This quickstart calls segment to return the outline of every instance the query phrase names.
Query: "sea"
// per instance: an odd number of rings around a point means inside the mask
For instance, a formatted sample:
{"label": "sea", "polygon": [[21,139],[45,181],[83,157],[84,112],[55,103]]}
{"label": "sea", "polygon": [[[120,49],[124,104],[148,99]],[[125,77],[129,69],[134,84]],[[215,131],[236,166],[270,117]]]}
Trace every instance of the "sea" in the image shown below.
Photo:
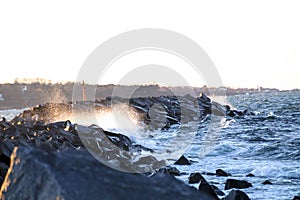
{"label": "sea", "polygon": [[[213,120],[209,117],[202,120],[194,135],[190,139],[189,143],[184,150],[184,155],[193,162],[191,165],[175,165],[184,174],[176,177],[188,185],[188,177],[190,173],[199,172],[203,174],[207,181],[216,186],[226,194],[231,190],[224,190],[226,179],[231,178],[241,180],[245,180],[253,184],[252,188],[242,189],[251,199],[268,200],[272,199],[277,200],[291,199],[295,196],[300,194],[300,91],[280,91],[276,92],[272,91],[253,94],[246,94],[227,96],[226,100],[231,106],[237,110],[248,110],[255,113],[255,115],[240,116],[234,117],[227,117],[220,119],[222,125],[217,129],[210,129]],[[162,136],[154,132],[151,136],[152,142],[145,142],[146,138],[142,139],[135,136],[135,142],[145,145],[150,148],[157,149],[159,145],[163,145],[168,138]],[[4,110],[0,111],[0,115],[10,119],[24,110]],[[231,177],[219,177],[212,175],[207,175],[207,173],[213,173],[218,169],[222,169],[232,175]],[[268,179],[273,184],[267,185],[261,184]],[[194,130],[195,123],[191,123],[190,128]],[[255,177],[246,177],[250,172]],[[196,188],[200,184],[192,184]],[[116,131],[114,127],[107,128]],[[189,128],[183,130],[188,132]],[[169,131],[174,131],[175,127]]]}
{"label": "sea", "polygon": [[[201,143],[202,139],[200,133],[194,140],[190,148],[185,154],[191,159],[195,161],[191,166],[185,166],[179,167],[180,170],[188,173],[195,172],[215,172],[216,169],[221,169],[232,174],[232,178],[240,180],[245,180],[252,183],[253,187],[242,189],[252,199],[269,200],[271,199],[276,200],[292,199],[296,195],[300,195],[300,91],[288,91],[286,92],[267,92],[247,95],[247,94],[230,96],[226,99],[238,110],[242,110],[249,109],[257,114],[252,116],[236,117],[228,119],[229,124],[224,126],[220,131],[219,137],[214,145],[213,150],[204,157],[199,158],[198,153],[201,149]],[[207,180],[215,185],[224,192],[225,182],[230,177],[220,177],[203,175]],[[267,185],[261,184],[266,180],[271,181],[272,185]],[[181,176],[180,179],[187,183],[187,177]],[[244,177],[251,172],[256,177]]]}

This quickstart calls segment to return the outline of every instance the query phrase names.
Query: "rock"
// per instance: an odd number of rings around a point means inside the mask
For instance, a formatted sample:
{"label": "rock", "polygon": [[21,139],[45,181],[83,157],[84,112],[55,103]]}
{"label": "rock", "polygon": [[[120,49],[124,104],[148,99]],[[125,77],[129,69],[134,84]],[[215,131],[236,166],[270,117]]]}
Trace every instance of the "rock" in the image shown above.
{"label": "rock", "polygon": [[234,115],[237,116],[243,116],[245,114],[241,111],[233,110]]}
{"label": "rock", "polygon": [[203,173],[202,171],[202,174],[210,176],[215,176],[217,174],[215,173],[209,172],[205,172]]}
{"label": "rock", "polygon": [[220,190],[219,188],[214,185],[211,185],[212,189],[213,188],[217,195],[221,196],[225,196],[225,193]]}
{"label": "rock", "polygon": [[85,150],[77,150],[71,149],[61,152],[48,152],[43,149],[35,147],[25,147],[21,146],[15,148],[11,157],[12,163],[1,189],[0,196],[1,199],[70,199],[75,200],[88,199],[202,199],[207,200],[211,199],[207,194],[200,192],[178,180],[172,176],[161,175],[152,177],[147,177],[140,174],[134,174],[126,173],[114,170],[103,165],[93,157]]}
{"label": "rock", "polygon": [[215,191],[211,185],[204,179],[205,180],[202,180],[200,184],[198,190],[199,188],[199,191],[203,192],[209,195],[210,195],[211,199],[215,200],[219,200],[219,199]]}
{"label": "rock", "polygon": [[227,112],[227,116],[234,117],[235,115],[234,111],[230,110]]}
{"label": "rock", "polygon": [[227,180],[226,181],[225,186],[225,190],[227,190],[233,188],[241,189],[246,188],[252,187],[252,184],[244,180],[237,180],[233,179],[229,179]]}
{"label": "rock", "polygon": [[4,179],[8,169],[8,166],[4,163],[0,162],[0,184],[1,186]]}
{"label": "rock", "polygon": [[247,194],[242,191],[238,190],[231,190],[229,194],[225,197],[225,200],[250,200],[250,199],[247,195]]}
{"label": "rock", "polygon": [[0,141],[0,155],[4,154],[2,155],[9,157],[10,157],[12,151],[14,147],[14,145],[8,140],[4,141]]}
{"label": "rock", "polygon": [[247,177],[255,177],[255,175],[251,173],[250,173],[245,176]]}
{"label": "rock", "polygon": [[186,157],[182,155],[174,164],[177,165],[191,165],[191,163]]}
{"label": "rock", "polygon": [[216,172],[216,176],[225,176],[223,177],[231,176],[231,174],[226,172],[221,169],[217,169]]}
{"label": "rock", "polygon": [[199,173],[191,173],[188,179],[189,180],[188,182],[189,184],[200,183],[198,182],[202,181],[206,179]]}
{"label": "rock", "polygon": [[2,121],[0,121],[0,128],[3,129],[11,127],[10,126],[5,117],[2,117]]}
{"label": "rock", "polygon": [[293,200],[300,200],[300,196],[294,196]]}
{"label": "rock", "polygon": [[228,112],[226,107],[216,102],[212,101],[211,112],[213,114],[217,116],[225,116],[227,112]]}
{"label": "rock", "polygon": [[198,99],[199,99],[203,102],[205,102],[210,103],[211,101],[212,100],[203,93],[200,93]]}
{"label": "rock", "polygon": [[[85,112],[90,111],[93,106],[97,110],[99,110],[111,107],[112,103],[116,104],[129,102],[129,106],[138,112],[141,118],[146,124],[150,124],[151,120],[155,120],[149,118],[149,113],[150,109],[153,105],[158,104],[162,106],[165,114],[161,115],[167,120],[161,125],[165,126],[158,126],[163,129],[167,129],[171,126],[169,125],[189,122],[192,120],[201,120],[205,118],[205,116],[212,114],[213,115],[225,116],[226,115],[234,117],[235,116],[242,116],[252,114],[249,112],[231,110],[228,105],[222,105],[213,101],[208,97],[202,93],[196,98],[190,95],[180,96],[172,96],[172,95],[156,97],[135,97],[130,99],[118,97],[111,97],[93,102],[86,101],[88,102],[50,103],[42,104],[40,105],[25,111],[13,120],[15,124],[19,123],[23,124],[26,122],[34,120],[41,120],[48,123],[56,119],[66,115],[71,114],[73,110],[81,112]],[[182,108],[189,114],[182,116]]]}
{"label": "rock", "polygon": [[181,175],[180,171],[175,167],[165,166],[167,167],[162,168],[156,171],[158,172],[155,173],[160,174],[170,174],[176,176],[177,176]]}
{"label": "rock", "polygon": [[0,162],[0,176],[4,178],[7,172],[8,168],[8,166],[4,163]]}
{"label": "rock", "polygon": [[[40,146],[50,151],[63,151],[70,148],[75,149],[85,148],[85,146],[89,146],[89,150],[107,160],[107,162],[113,163],[125,164],[124,170],[127,170],[129,166],[132,166],[132,159],[137,166],[132,172],[136,172],[148,167],[150,171],[154,171],[154,170],[165,166],[165,161],[156,159],[151,155],[140,156],[144,151],[153,152],[153,150],[137,144],[134,144],[127,136],[117,133],[106,131],[95,125],[87,127],[79,125],[73,124],[68,120],[51,123],[46,123],[42,121],[24,121],[19,124],[19,119],[15,118],[16,123],[14,122],[5,122],[8,124],[8,128],[2,128],[5,126],[0,126],[0,162],[5,163],[8,167],[10,164],[10,156],[14,147],[21,144],[29,146]],[[144,168],[139,166],[145,165],[146,164]]]}
{"label": "rock", "polygon": [[268,180],[265,181],[261,184],[267,185],[271,185],[272,183]]}

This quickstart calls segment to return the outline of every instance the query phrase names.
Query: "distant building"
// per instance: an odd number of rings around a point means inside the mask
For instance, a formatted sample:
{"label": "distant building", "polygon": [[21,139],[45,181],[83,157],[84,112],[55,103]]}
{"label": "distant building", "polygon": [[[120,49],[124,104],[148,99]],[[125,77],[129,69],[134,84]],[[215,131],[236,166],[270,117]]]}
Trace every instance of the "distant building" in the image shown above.
{"label": "distant building", "polygon": [[2,94],[0,94],[0,101],[4,101],[4,98]]}

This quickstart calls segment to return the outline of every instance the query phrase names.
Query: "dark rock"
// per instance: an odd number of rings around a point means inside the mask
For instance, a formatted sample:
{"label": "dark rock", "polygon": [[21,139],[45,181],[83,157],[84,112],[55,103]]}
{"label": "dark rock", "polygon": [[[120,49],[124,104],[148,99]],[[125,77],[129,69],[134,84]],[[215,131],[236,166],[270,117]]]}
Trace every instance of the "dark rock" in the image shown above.
{"label": "dark rock", "polygon": [[250,200],[250,199],[247,194],[242,191],[238,190],[231,190],[229,194],[225,197],[225,200]]}
{"label": "dark rock", "polygon": [[103,129],[103,131],[108,138],[112,143],[118,147],[123,150],[129,151],[129,148],[132,144],[130,140],[127,136],[121,134],[113,133],[108,131],[104,131]]}
{"label": "dark rock", "polygon": [[14,147],[14,145],[8,140],[4,141],[0,141],[0,155],[4,154],[2,155],[9,157],[10,157],[11,154]]}
{"label": "dark rock", "polygon": [[268,180],[265,181],[261,184],[269,185],[273,184]]}
{"label": "dark rock", "polygon": [[204,94],[205,93],[200,93],[198,98],[203,102],[211,102],[211,99]]}
{"label": "dark rock", "polygon": [[221,196],[225,196],[225,193],[220,190],[219,188],[214,185],[211,185],[212,189],[213,188],[217,195]]}
{"label": "dark rock", "polygon": [[215,191],[211,185],[205,180],[202,180],[199,186],[199,191],[200,191],[209,195],[210,195],[211,199],[215,200],[219,200],[219,199]]}
{"label": "dark rock", "polygon": [[60,152],[47,152],[41,148],[24,147],[20,146],[15,148],[12,154],[12,163],[9,171],[2,186],[0,196],[1,199],[62,199],[118,199],[203,199],[207,200],[211,199],[207,194],[198,191],[171,176],[167,176],[162,174],[160,176],[148,177],[138,174],[134,174],[126,173],[114,170],[103,165],[93,157],[85,150],[71,150]]}
{"label": "dark rock", "polygon": [[245,176],[247,177],[255,177],[255,175],[251,173],[250,173]]}
{"label": "dark rock", "polygon": [[225,186],[225,190],[227,190],[233,188],[241,189],[246,188],[252,187],[252,184],[244,180],[237,180],[233,179],[229,179],[227,180],[226,181]]}
{"label": "dark rock", "polygon": [[4,163],[0,162],[0,184],[1,186],[4,179],[8,169],[8,166]]}
{"label": "dark rock", "polygon": [[225,176],[223,177],[231,176],[231,174],[226,172],[221,169],[217,169],[216,172],[216,176]]}
{"label": "dark rock", "polygon": [[300,196],[294,196],[293,200],[300,200]]}
{"label": "dark rock", "polygon": [[215,176],[216,174],[217,173],[208,172],[204,172],[206,173],[201,173],[203,174],[211,176]]}
{"label": "dark rock", "polygon": [[201,181],[205,180],[203,176],[199,173],[191,173],[188,179],[189,180],[188,183],[190,184],[199,183]]}
{"label": "dark rock", "polygon": [[0,128],[3,129],[11,127],[10,126],[6,119],[7,118],[2,117],[2,121],[0,121]]}
{"label": "dark rock", "polygon": [[7,173],[8,167],[5,163],[0,162],[0,176],[5,177],[6,173]]}
{"label": "dark rock", "polygon": [[227,116],[234,117],[235,115],[234,111],[231,110],[227,112]]}
{"label": "dark rock", "polygon": [[166,167],[160,169],[155,173],[162,174],[170,174],[176,176],[177,176],[181,175],[180,171],[175,167],[166,166]]}
{"label": "dark rock", "polygon": [[227,112],[227,108],[224,106],[218,103],[213,101],[212,104],[211,109],[211,113],[217,116],[225,116]]}
{"label": "dark rock", "polygon": [[233,110],[234,115],[241,116],[243,116],[245,114],[241,111]]}
{"label": "dark rock", "polygon": [[[129,102],[129,106],[136,110],[140,114],[142,120],[148,125],[153,119],[148,118],[150,109],[154,104],[158,104],[162,106],[166,113],[164,126],[158,126],[163,129],[170,129],[170,125],[189,122],[192,120],[201,120],[205,118],[205,116],[212,114],[222,116],[228,115],[229,116],[242,116],[252,114],[249,112],[230,110],[229,105],[222,105],[216,102],[210,101],[212,100],[202,93],[199,97],[195,98],[190,95],[180,96],[174,96],[172,95],[156,97],[136,97],[128,99],[119,97],[112,97],[100,100],[96,100],[96,102],[50,103],[42,104],[29,110],[25,110],[20,116],[13,119],[13,124],[23,124],[33,120],[41,120],[48,123],[61,116],[62,113],[67,115],[72,113],[72,110],[79,111],[89,111],[91,107],[95,107],[96,110],[111,107],[112,102],[116,103]],[[182,106],[188,113],[188,115],[182,115]],[[36,126],[36,130],[44,127]]]}
{"label": "dark rock", "polygon": [[177,176],[181,175],[180,171],[175,167],[166,167],[168,173],[173,175]]}
{"label": "dark rock", "polygon": [[177,165],[191,165],[191,163],[186,157],[182,155],[174,164]]}

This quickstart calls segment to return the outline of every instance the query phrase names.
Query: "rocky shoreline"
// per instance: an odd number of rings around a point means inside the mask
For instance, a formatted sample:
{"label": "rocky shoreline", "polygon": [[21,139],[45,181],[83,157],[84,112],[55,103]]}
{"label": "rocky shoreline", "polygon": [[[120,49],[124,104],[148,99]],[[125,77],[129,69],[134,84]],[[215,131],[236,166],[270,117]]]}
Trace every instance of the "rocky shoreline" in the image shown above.
{"label": "rocky shoreline", "polygon": [[[226,200],[241,199],[250,199],[241,189],[253,186],[249,182],[228,178],[224,190],[231,190],[227,196],[219,189],[205,179],[201,173],[191,173],[188,180],[190,184],[199,184],[197,188],[187,185],[176,179],[172,176],[180,176],[181,172],[177,169],[175,165],[188,165],[192,163],[183,156],[171,166],[165,167],[165,164],[151,156],[144,157],[136,160],[135,166],[141,166],[150,161],[151,173],[141,173],[141,168],[135,167],[136,173],[125,173],[107,167],[93,157],[86,149],[84,143],[90,142],[97,154],[101,153],[101,157],[108,160],[122,160],[123,169],[132,168],[132,163],[127,162],[130,151],[138,154],[142,151],[152,151],[149,148],[136,144],[124,135],[107,131],[95,125],[83,126],[73,124],[69,121],[50,122],[59,113],[71,112],[72,104],[50,104],[40,105],[24,112],[10,121],[3,118],[0,122],[0,135],[1,139],[0,150],[1,189],[0,194],[0,199],[205,199],[218,199],[222,198]],[[201,120],[208,115],[218,115],[231,117],[255,114],[251,112],[231,110],[229,106],[218,104],[204,95],[197,98],[188,96],[180,97],[170,97],[134,98],[129,100],[129,104],[136,110],[141,113],[145,122],[150,121],[147,114],[151,106],[155,103],[163,105],[167,113],[167,120],[165,128],[172,124],[181,123],[193,119]],[[199,106],[198,112],[190,111],[189,119],[181,119],[179,102],[184,102],[188,104],[195,103]],[[128,99],[116,98],[118,99],[108,99],[95,102],[95,109],[109,107],[113,101],[122,102],[128,102]],[[229,177],[232,175],[218,168],[215,172],[207,175]],[[75,109],[81,109],[85,105],[89,105],[88,102],[78,102]],[[115,156],[121,154],[120,151],[125,152],[123,159]],[[86,137],[79,137],[79,132],[84,132]],[[95,140],[95,132],[99,143],[92,144]],[[101,147],[105,147],[105,151],[98,152]]]}
{"label": "rocky shoreline", "polygon": [[[0,161],[1,175],[0,179],[2,184],[0,196],[1,199],[112,199],[218,199],[214,188],[201,176],[201,180],[193,175],[189,178],[193,183],[201,181],[198,191],[193,187],[188,186],[172,176],[181,174],[175,167],[164,167],[149,176],[149,174],[133,174],[117,171],[102,164],[88,153],[72,126],[67,131],[68,122],[59,122],[41,125],[40,121],[31,126],[29,124],[17,122],[8,122],[1,120],[1,152]],[[135,145],[128,143],[116,144],[119,148],[128,150],[127,147]],[[184,165],[188,164],[186,158],[182,157],[174,165]],[[231,194],[225,199],[235,199],[240,193]],[[107,138],[111,137],[112,132],[106,132]],[[123,137],[118,134],[113,136]]]}

